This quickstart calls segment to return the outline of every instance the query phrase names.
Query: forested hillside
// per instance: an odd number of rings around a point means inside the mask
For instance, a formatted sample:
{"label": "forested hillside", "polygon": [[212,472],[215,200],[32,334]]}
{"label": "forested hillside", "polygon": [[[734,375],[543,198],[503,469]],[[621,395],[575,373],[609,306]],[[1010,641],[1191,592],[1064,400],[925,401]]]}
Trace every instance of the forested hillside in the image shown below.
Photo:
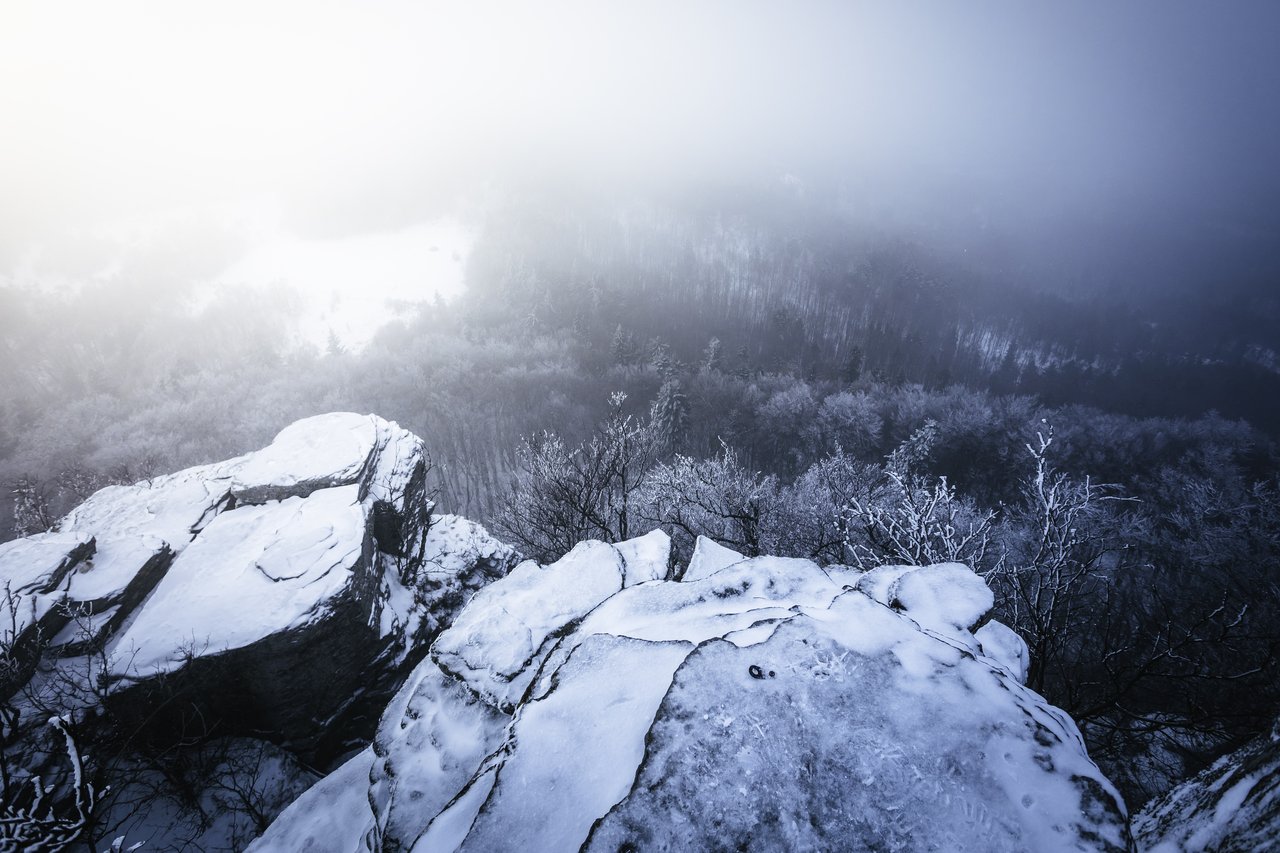
{"label": "forested hillside", "polygon": [[[1275,711],[1280,523],[1276,444],[1280,375],[1257,357],[1276,344],[1267,301],[1232,302],[1232,311],[1257,314],[1256,333],[1174,293],[1138,308],[1121,292],[1064,286],[1076,269],[1021,271],[996,247],[874,229],[831,198],[815,200],[786,183],[762,192],[606,206],[585,199],[507,202],[488,211],[467,264],[465,294],[392,320],[366,349],[347,352],[336,338],[325,352],[298,345],[282,332],[301,293],[255,289],[197,304],[181,284],[143,282],[127,304],[109,286],[87,284],[76,295],[4,288],[0,473],[10,494],[2,518],[4,537],[40,531],[99,487],[228,456],[263,443],[293,419],[329,410],[379,412],[427,439],[440,507],[493,525],[530,556],[553,560],[582,538],[617,540],[663,525],[684,557],[700,533],[746,553],[806,557],[833,564],[966,561],[1004,591],[1005,619],[1032,643],[1032,684],[1078,719],[1095,757],[1137,802],[1267,726]],[[913,551],[894,530],[905,519],[929,547]],[[1045,522],[1074,525],[1048,537]]]}

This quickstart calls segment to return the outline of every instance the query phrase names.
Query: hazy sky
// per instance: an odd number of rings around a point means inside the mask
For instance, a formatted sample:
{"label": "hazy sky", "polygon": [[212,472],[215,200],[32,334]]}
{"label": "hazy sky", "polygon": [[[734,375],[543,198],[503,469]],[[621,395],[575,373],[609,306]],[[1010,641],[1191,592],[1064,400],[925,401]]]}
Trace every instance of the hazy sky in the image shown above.
{"label": "hazy sky", "polygon": [[[450,211],[457,192],[475,196],[486,181],[528,178],[590,182],[720,180],[791,173],[813,182],[838,174],[872,178],[881,192],[956,184],[993,203],[1053,210],[1125,212],[1164,217],[1173,229],[1204,224],[1269,242],[1269,212],[1280,196],[1280,1],[1149,0],[880,2],[723,0],[552,2],[127,2],[4,2],[0,11],[0,271],[12,270],[38,246],[77,275],[137,224],[184,220],[198,227],[217,212],[272,210],[273,227],[308,240],[397,231]],[[251,250],[234,235],[202,259],[183,256],[180,265],[214,268]]]}

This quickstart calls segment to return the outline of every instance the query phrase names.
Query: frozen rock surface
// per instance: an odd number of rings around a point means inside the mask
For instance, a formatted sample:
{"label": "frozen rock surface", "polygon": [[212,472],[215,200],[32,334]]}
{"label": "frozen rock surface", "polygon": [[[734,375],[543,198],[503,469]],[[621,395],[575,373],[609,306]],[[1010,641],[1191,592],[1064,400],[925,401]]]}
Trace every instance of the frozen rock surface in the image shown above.
{"label": "frozen rock surface", "polygon": [[974,632],[974,637],[978,640],[982,654],[1005,667],[1021,683],[1025,684],[1030,666],[1030,655],[1027,643],[1014,631],[999,621],[991,620]]}
{"label": "frozen rock surface", "polygon": [[381,709],[403,676],[471,593],[515,564],[514,552],[468,520],[434,515],[426,481],[428,458],[422,440],[377,416],[337,413],[304,419],[284,428],[270,446],[238,458],[96,493],[62,520],[56,531],[0,545],[0,580],[9,586],[19,638],[34,650],[50,646],[63,658],[85,654],[90,646],[106,654],[112,701],[145,715],[148,685],[156,676],[181,676],[168,689],[189,690],[217,716],[233,716],[245,727],[260,725],[298,743],[308,739],[319,752],[345,752],[344,744],[319,745],[318,739],[353,710],[353,697],[365,695]]}
{"label": "frozen rock surface", "polygon": [[375,738],[368,785],[358,792],[327,787],[295,804],[252,849],[259,852],[293,850],[309,822],[329,809],[361,817],[360,843],[351,846],[349,831],[313,849],[330,851],[769,850],[1127,850],[1130,846],[1124,803],[1090,760],[1073,721],[1021,684],[1016,636],[995,622],[968,633],[991,609],[984,583],[963,566],[905,567],[862,579],[801,560],[746,558],[700,543],[699,569],[682,582],[655,579],[628,585],[629,556],[657,543],[641,540],[615,546],[586,542],[550,567],[527,562],[474,597],[386,709]]}
{"label": "frozen rock surface", "polygon": [[[216,797],[256,785],[254,820],[272,816],[309,787],[318,768],[369,744],[379,714],[438,635],[476,590],[505,573],[517,562],[514,551],[465,518],[434,514],[427,483],[428,456],[420,438],[376,416],[341,413],[308,418],[286,427],[267,448],[233,459],[98,492],[60,521],[55,531],[0,545],[0,586],[13,616],[2,639],[14,652],[0,680],[0,696],[24,705],[21,719],[39,720],[41,708],[56,706],[85,720],[110,719],[152,745],[179,754],[191,740],[192,720],[236,745],[228,767],[209,765],[209,745],[196,738],[189,766],[206,768],[208,790],[198,805],[164,793],[169,781],[122,758],[122,778],[110,780],[115,794],[102,804],[103,826],[115,826],[149,850],[240,849],[255,830],[239,818],[219,822]],[[312,798],[357,791],[348,808],[280,843],[290,851],[339,842],[349,848],[363,838],[372,751],[367,749],[317,786]],[[635,555],[636,571],[646,571],[654,543]],[[469,775],[482,750],[460,757]]]}
{"label": "frozen rock surface", "polygon": [[1133,819],[1133,831],[1140,850],[1156,853],[1179,853],[1269,851],[1280,849],[1280,722],[1279,718],[1270,733],[1223,757],[1203,772],[1146,805]]}
{"label": "frozen rock surface", "polygon": [[363,840],[368,809],[366,792],[370,767],[374,757],[372,750],[367,748],[347,760],[341,766],[312,786],[281,813],[265,834],[249,845],[247,850],[285,850],[312,853],[337,853],[357,849]]}
{"label": "frozen rock surface", "polygon": [[968,567],[953,562],[917,568],[902,575],[892,585],[889,592],[890,606],[907,613],[924,627],[944,631],[973,631],[989,616],[995,598],[989,587]]}
{"label": "frozen rock surface", "polygon": [[724,546],[704,536],[698,536],[695,543],[694,550],[682,580],[689,581],[699,580],[744,559],[743,555]]}
{"label": "frozen rock surface", "polygon": [[325,416],[322,423],[313,418],[294,423],[280,432],[269,447],[250,455],[235,469],[230,486],[231,493],[239,503],[259,503],[291,497],[306,497],[315,491],[358,482],[367,469],[381,461],[373,454],[380,441],[381,426],[375,418],[349,413],[337,413]]}
{"label": "frozen rock surface", "polygon": [[0,578],[3,584],[3,601],[6,617],[0,627],[0,636],[8,643],[14,643],[46,617],[60,600],[70,571],[93,554],[95,543],[92,537],[79,532],[50,532],[0,544]]}

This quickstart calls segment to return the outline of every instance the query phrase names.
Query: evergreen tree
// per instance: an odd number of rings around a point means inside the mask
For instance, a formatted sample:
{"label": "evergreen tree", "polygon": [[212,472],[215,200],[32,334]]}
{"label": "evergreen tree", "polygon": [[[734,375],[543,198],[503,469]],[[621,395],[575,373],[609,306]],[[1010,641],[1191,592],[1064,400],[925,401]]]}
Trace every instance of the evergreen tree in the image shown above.
{"label": "evergreen tree", "polygon": [[717,337],[712,337],[708,345],[704,351],[703,366],[705,372],[710,373],[719,372],[721,369],[721,342]]}
{"label": "evergreen tree", "polygon": [[335,357],[344,354],[346,350],[334,329],[330,326],[329,330],[326,348],[326,355],[330,357]]}
{"label": "evergreen tree", "polygon": [[862,349],[857,346],[851,347],[842,372],[842,378],[849,383],[856,383],[861,376],[864,363],[864,354]]}
{"label": "evergreen tree", "polygon": [[752,370],[750,365],[748,349],[745,344],[739,346],[735,355],[735,366],[734,375],[738,378],[744,380],[750,379],[752,375]]}
{"label": "evergreen tree", "polygon": [[677,449],[687,435],[689,418],[689,403],[678,379],[670,378],[662,384],[651,410],[651,420],[654,432],[661,446],[670,450]]}
{"label": "evergreen tree", "polygon": [[620,324],[616,327],[611,344],[611,358],[616,365],[629,366],[635,364],[639,357],[639,351],[633,335],[627,331]]}
{"label": "evergreen tree", "polygon": [[664,380],[672,378],[674,371],[673,362],[669,346],[659,338],[654,338],[650,343],[650,363]]}

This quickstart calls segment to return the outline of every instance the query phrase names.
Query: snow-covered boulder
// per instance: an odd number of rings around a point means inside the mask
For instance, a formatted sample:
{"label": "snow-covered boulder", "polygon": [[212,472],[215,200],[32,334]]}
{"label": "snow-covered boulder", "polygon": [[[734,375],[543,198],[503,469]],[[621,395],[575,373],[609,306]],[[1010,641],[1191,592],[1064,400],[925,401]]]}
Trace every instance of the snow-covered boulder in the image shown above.
{"label": "snow-covered boulder", "polygon": [[0,644],[10,661],[0,674],[0,698],[6,698],[30,676],[42,647],[65,626],[69,618],[64,608],[59,606],[65,596],[63,592],[69,573],[93,554],[96,545],[92,537],[74,532],[50,532],[0,544]]}
{"label": "snow-covered boulder", "polygon": [[1019,682],[1025,684],[1030,666],[1030,655],[1028,646],[1021,636],[1001,622],[991,620],[972,634],[979,641],[981,654],[1005,667]]}
{"label": "snow-covered boulder", "polygon": [[704,536],[697,536],[692,555],[682,579],[688,581],[699,580],[744,559],[743,555]]}
{"label": "snow-covered boulder", "polygon": [[470,521],[434,514],[427,486],[428,457],[421,439],[377,416],[337,413],[304,419],[284,428],[270,446],[238,458],[97,492],[60,522],[56,532],[0,545],[0,577],[17,599],[20,630],[40,629],[40,642],[65,657],[95,652],[105,660],[114,709],[165,725],[164,715],[152,715],[155,685],[162,677],[166,697],[185,696],[202,712],[245,730],[269,730],[316,762],[346,750],[345,738],[325,740],[355,715],[377,713],[434,637],[473,592],[512,567],[516,554]]}
{"label": "snow-covered boulder", "polygon": [[[260,853],[291,850],[333,851],[815,849],[1127,850],[1129,839],[1123,802],[1089,758],[1073,721],[1021,684],[1010,638],[988,630],[990,652],[968,631],[991,607],[963,567],[909,568],[862,592],[850,572],[829,572],[806,560],[735,558],[703,545],[702,566],[688,581],[652,580],[626,587],[622,558],[635,544],[585,543],[551,567],[527,563],[476,595],[387,707],[375,738],[368,785],[319,786],[301,797],[251,849]],[[361,816],[363,831],[310,835],[305,827],[331,812]],[[921,575],[904,589],[896,582],[914,572]]]}
{"label": "snow-covered boulder", "polygon": [[1148,853],[1201,853],[1208,851],[1239,853],[1277,849],[1280,845],[1280,722],[1279,718],[1270,732],[1218,760],[1203,772],[1149,803],[1134,818],[1132,826],[1139,849]]}

